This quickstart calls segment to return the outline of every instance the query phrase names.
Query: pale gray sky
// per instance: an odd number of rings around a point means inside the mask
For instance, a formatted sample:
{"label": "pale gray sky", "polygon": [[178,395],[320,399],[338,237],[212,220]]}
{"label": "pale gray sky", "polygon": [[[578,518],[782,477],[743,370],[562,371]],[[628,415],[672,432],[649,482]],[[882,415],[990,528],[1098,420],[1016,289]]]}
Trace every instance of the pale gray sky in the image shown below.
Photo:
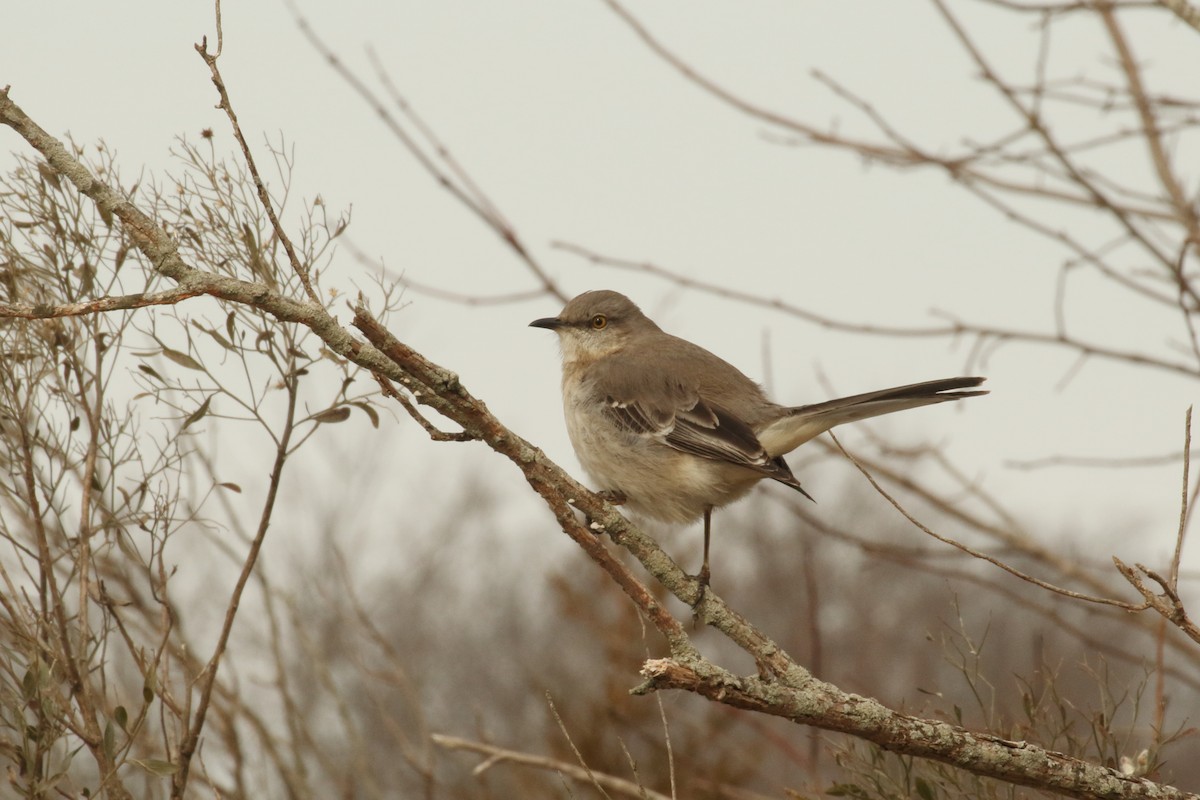
{"label": "pale gray sky", "polygon": [[[319,34],[369,80],[364,44],[376,48],[396,84],[512,222],[535,254],[568,293],[606,287],[627,292],[668,330],[707,346],[757,378],[769,378],[777,400],[798,403],[826,399],[821,374],[842,394],[958,374],[967,360],[967,343],[833,334],[795,319],[673,288],[660,280],[591,266],[549,245],[561,239],[625,258],[650,261],[722,285],[750,289],[847,321],[929,325],[934,309],[1006,327],[1052,330],[1054,285],[1063,250],[1004,220],[933,171],[900,174],[827,149],[782,144],[778,133],[725,107],[655,58],[600,0],[300,4]],[[1181,469],[1016,471],[1006,462],[1060,454],[1101,457],[1157,455],[1180,450],[1185,409],[1195,398],[1195,384],[1155,372],[1089,362],[1063,387],[1073,354],[1011,344],[993,353],[982,369],[994,394],[952,409],[939,407],[873,423],[902,443],[945,441],[955,462],[1005,500],[1038,536],[1128,525],[1124,558],[1162,564],[1173,545]],[[974,70],[928,2],[762,2],[638,3],[629,6],[653,32],[703,72],[753,101],[852,134],[872,131],[862,116],[810,76],[817,68],[872,102],[905,134],[941,153],[1015,123],[995,96],[974,80]],[[332,209],[354,204],[353,240],[395,270],[425,284],[489,294],[533,288],[532,277],[497,240],[423,173],[304,40],[285,5],[225,3],[222,69],[244,127],[255,146],[282,138],[296,148],[294,197],[321,195]],[[118,0],[104,4],[14,3],[5,12],[0,81],[43,127],[85,143],[102,138],[118,152],[125,175],[169,169],[173,136],[215,129],[218,148],[232,152],[233,141],[194,43],[215,31],[210,3]],[[552,337],[525,324],[558,310],[553,300],[475,310],[414,294],[411,307],[391,321],[397,336],[459,375],[509,425],[576,471],[559,412],[557,352]],[[1073,282],[1067,313],[1073,329],[1104,344],[1162,354],[1181,326],[1084,277]],[[396,446],[395,483],[428,491],[430,476],[489,471],[502,492],[524,492],[518,473],[479,446],[432,445],[405,419],[397,431],[372,435],[360,446]],[[997,63],[1025,81],[1031,77],[1030,24],[981,4],[956,1]],[[1183,93],[1196,70],[1194,32],[1177,24],[1137,32],[1154,86]],[[1112,77],[1097,31],[1081,27],[1055,48],[1051,70]],[[327,283],[348,292],[373,286],[369,274],[344,251]],[[828,497],[843,478],[801,473],[810,491]],[[536,500],[524,498],[503,522],[525,530]],[[1176,155],[1193,180],[1199,171],[1194,140]],[[1144,153],[1128,149],[1128,175],[1150,174]],[[10,133],[0,140],[0,164],[24,144]],[[1082,115],[1071,121],[1084,137],[1092,121]]]}

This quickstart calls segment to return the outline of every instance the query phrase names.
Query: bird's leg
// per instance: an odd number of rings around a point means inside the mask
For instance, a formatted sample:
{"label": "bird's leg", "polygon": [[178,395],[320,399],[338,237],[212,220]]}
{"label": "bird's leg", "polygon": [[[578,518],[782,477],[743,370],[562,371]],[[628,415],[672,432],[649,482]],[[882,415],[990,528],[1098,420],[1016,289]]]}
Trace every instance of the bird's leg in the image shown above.
{"label": "bird's leg", "polygon": [[697,577],[702,597],[710,582],[709,548],[710,544],[711,522],[712,506],[706,506],[704,510],[704,540],[703,561],[701,569]]}
{"label": "bird's leg", "polygon": [[701,568],[696,578],[698,585],[698,592],[692,606],[694,616],[693,623],[697,627],[700,623],[700,608],[708,589],[710,581],[709,552],[712,507],[707,505],[704,509],[704,556]]}

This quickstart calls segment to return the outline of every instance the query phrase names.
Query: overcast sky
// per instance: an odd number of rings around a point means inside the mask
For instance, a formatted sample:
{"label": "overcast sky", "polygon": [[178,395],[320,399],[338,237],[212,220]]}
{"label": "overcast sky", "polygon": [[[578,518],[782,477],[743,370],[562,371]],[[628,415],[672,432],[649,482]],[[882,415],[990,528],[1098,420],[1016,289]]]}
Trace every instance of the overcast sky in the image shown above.
{"label": "overcast sky", "polygon": [[[822,378],[843,394],[958,374],[968,362],[968,343],[834,334],[799,320],[675,287],[659,279],[591,266],[550,244],[563,241],[783,300],[845,321],[917,326],[933,323],[937,309],[977,322],[1050,331],[1061,249],[1002,219],[935,172],[895,172],[828,149],[800,145],[714,100],[656,58],[600,0],[305,4],[299,7],[326,42],[376,87],[363,47],[376,48],[391,78],[517,229],[533,253],[569,295],[592,287],[624,290],[666,329],[702,344],[764,381],[780,402],[815,402],[829,397]],[[1148,370],[1090,362],[1073,374],[1071,353],[1011,344],[994,352],[981,368],[993,394],[955,407],[926,409],[873,424],[900,443],[945,442],[955,463],[1001,496],[1039,536],[1123,527],[1129,535],[1121,556],[1163,565],[1173,545],[1181,465],[1135,470],[1012,470],[1010,462],[1056,455],[1107,457],[1160,455],[1181,449],[1185,408],[1195,399],[1195,384]],[[353,207],[352,241],[394,271],[444,289],[491,295],[537,287],[529,270],[421,170],[305,40],[284,4],[225,3],[222,70],[251,143],[284,140],[295,149],[294,197],[322,196],[331,208]],[[644,24],[701,71],[754,102],[842,132],[870,132],[868,121],[811,76],[818,69],[869,100],[908,136],[941,152],[1014,123],[1001,102],[977,82],[964,54],[928,2],[762,2],[638,3],[628,5]],[[118,153],[124,174],[175,169],[169,153],[174,137],[214,129],[218,149],[234,149],[206,68],[191,46],[216,29],[209,3],[117,0],[103,4],[15,3],[5,11],[0,76],[17,102],[47,130],[85,143],[103,139]],[[553,298],[477,310],[412,293],[410,307],[391,321],[397,336],[459,375],[506,423],[576,471],[559,411],[557,349],[550,334],[525,327],[531,319],[558,312]],[[492,472],[500,492],[524,492],[518,473],[480,447],[434,445],[404,418],[393,431],[338,445],[396,447],[396,484],[427,490],[434,476]],[[1066,306],[1073,329],[1109,345],[1162,354],[1179,326],[1081,278]],[[1176,24],[1135,30],[1152,85],[1184,94],[1197,73],[1195,32]],[[993,59],[1022,80],[1031,76],[1030,23],[980,4],[957,2]],[[1098,32],[1082,26],[1054,48],[1051,66],[1065,76],[1113,74]],[[325,283],[349,292],[373,287],[370,271],[343,250]],[[810,491],[828,497],[841,478],[800,474]],[[1188,176],[1198,173],[1194,142],[1175,151]],[[1129,174],[1148,173],[1144,153],[1129,149]],[[522,499],[510,519],[528,518],[537,501]],[[0,163],[24,144],[7,132]]]}

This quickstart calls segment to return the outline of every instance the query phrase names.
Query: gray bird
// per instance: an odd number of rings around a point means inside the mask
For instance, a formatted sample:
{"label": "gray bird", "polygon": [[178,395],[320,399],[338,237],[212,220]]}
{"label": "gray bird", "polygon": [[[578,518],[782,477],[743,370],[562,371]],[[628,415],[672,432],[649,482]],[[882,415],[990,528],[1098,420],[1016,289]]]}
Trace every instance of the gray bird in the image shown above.
{"label": "gray bird", "polygon": [[985,394],[984,390],[957,391],[982,384],[984,377],[960,377],[919,383],[802,406],[781,406],[769,400],[761,387],[729,363],[697,345],[664,332],[627,297],[611,290],[588,291],[569,301],[558,316],[534,320],[530,325],[557,332],[563,359],[562,393],[567,429],[576,454],[587,473],[607,494],[647,517],[681,524],[704,519],[704,562],[698,577],[703,588],[709,582],[709,546],[712,511],[740,499],[759,481],[769,477],[809,497],[782,457],[833,426],[897,411]]}

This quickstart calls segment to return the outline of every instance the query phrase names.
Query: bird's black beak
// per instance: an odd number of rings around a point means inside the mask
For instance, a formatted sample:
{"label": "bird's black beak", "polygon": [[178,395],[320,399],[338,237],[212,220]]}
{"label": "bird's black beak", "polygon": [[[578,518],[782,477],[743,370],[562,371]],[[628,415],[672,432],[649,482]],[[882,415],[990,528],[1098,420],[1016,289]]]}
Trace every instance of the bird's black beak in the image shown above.
{"label": "bird's black beak", "polygon": [[552,330],[556,330],[564,325],[561,319],[554,317],[548,317],[535,320],[528,324],[531,327],[538,327]]}

